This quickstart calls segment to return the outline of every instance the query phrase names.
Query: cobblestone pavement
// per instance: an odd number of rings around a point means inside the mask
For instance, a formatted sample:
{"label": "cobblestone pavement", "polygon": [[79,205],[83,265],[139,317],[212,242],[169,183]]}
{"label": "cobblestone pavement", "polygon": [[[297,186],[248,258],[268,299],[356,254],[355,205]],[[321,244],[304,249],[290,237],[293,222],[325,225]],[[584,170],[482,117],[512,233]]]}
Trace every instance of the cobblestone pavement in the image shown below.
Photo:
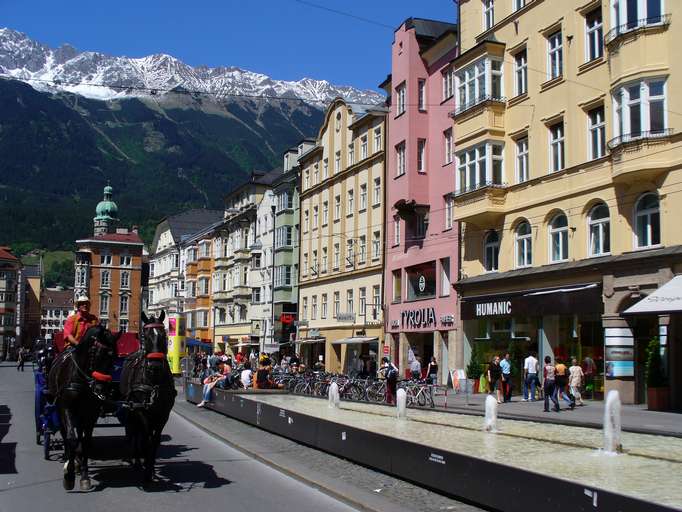
{"label": "cobblestone pavement", "polygon": [[229,443],[259,457],[292,475],[296,476],[332,493],[351,496],[353,502],[371,510],[412,511],[434,512],[439,511],[472,512],[485,510],[484,509],[454,500],[404,481],[395,478],[256,428],[206,409],[199,409],[194,405],[181,400],[179,395],[174,411],[196,423],[217,437],[223,438]]}

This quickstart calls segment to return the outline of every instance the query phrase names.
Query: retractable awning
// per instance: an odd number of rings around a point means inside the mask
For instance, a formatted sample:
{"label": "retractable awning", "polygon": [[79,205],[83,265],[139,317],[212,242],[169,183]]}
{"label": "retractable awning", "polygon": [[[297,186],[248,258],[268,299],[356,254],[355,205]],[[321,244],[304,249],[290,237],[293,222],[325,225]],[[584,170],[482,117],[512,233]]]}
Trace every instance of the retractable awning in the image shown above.
{"label": "retractable awning", "polygon": [[682,275],[678,275],[662,286],[650,295],[644,298],[626,310],[623,314],[659,314],[682,313]]}
{"label": "retractable awning", "polygon": [[307,339],[303,338],[305,339],[297,339],[292,343],[303,344],[307,344],[324,343],[326,342],[326,338],[321,338]]}
{"label": "retractable awning", "polygon": [[357,336],[359,337],[350,337],[332,341],[331,344],[335,345],[350,344],[355,344],[374,343],[379,341],[378,337],[363,337]]}

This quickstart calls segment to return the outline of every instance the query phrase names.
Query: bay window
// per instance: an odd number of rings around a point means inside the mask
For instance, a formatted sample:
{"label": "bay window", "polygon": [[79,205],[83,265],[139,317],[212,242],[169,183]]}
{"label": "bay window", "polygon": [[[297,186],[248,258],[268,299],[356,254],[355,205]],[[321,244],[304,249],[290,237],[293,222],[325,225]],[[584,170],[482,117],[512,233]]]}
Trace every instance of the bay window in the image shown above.
{"label": "bay window", "polygon": [[503,145],[500,143],[486,142],[475,147],[459,153],[457,157],[458,172],[457,173],[457,190],[461,193],[467,192],[491,185],[496,186],[503,185],[504,172],[503,169]]}
{"label": "bay window", "polygon": [[612,18],[614,21],[614,35],[619,35],[642,26],[646,26],[663,22],[662,8],[663,0],[612,0]]}
{"label": "bay window", "polygon": [[613,97],[615,118],[614,123],[615,134],[620,142],[646,136],[665,135],[667,124],[665,113],[666,96],[665,91],[665,79],[655,79],[624,85],[615,91]]}
{"label": "bay window", "polygon": [[503,100],[503,76],[502,61],[498,59],[494,59],[490,57],[484,57],[472,63],[456,73],[456,85],[458,96],[458,101],[456,113],[461,113],[482,102],[488,100]]}

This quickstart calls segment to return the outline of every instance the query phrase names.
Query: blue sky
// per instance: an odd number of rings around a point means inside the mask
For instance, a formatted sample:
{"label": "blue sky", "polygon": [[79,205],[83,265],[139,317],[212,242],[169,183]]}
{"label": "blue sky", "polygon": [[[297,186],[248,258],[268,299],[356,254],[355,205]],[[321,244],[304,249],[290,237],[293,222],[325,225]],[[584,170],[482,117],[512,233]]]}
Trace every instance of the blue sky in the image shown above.
{"label": "blue sky", "polygon": [[[393,29],[409,16],[455,21],[454,0],[281,0],[243,1],[231,0],[180,1],[176,0],[124,0],[108,1],[78,0],[54,1],[0,0],[0,25],[27,33],[32,38],[52,46],[69,43],[79,49],[137,57],[154,53],[171,54],[192,65],[232,65],[267,74],[277,79],[295,80],[305,77],[328,80],[336,84],[375,89],[389,71]],[[311,3],[374,21],[370,23],[315,7]]]}

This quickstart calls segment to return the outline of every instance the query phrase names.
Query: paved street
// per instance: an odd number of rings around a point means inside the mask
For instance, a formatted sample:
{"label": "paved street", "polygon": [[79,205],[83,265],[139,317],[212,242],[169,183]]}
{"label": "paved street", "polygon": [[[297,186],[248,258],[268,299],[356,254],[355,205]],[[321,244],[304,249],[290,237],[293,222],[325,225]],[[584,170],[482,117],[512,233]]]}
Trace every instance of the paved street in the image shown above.
{"label": "paved street", "polygon": [[183,510],[245,510],[348,511],[350,507],[322,493],[251,458],[208,435],[174,413],[166,429],[158,463],[159,483],[147,493],[137,486],[137,474],[121,459],[127,448],[122,438],[122,428],[113,424],[97,428],[92,473],[94,490],[86,494],[78,492],[66,493],[62,488],[62,466],[56,453],[51,461],[43,461],[41,447],[35,444],[33,410],[33,380],[29,365],[25,373],[17,373],[12,366],[4,364],[0,366],[0,512],[14,512],[30,510],[68,511],[83,510],[114,510],[118,512],[144,510],[178,511]]}

